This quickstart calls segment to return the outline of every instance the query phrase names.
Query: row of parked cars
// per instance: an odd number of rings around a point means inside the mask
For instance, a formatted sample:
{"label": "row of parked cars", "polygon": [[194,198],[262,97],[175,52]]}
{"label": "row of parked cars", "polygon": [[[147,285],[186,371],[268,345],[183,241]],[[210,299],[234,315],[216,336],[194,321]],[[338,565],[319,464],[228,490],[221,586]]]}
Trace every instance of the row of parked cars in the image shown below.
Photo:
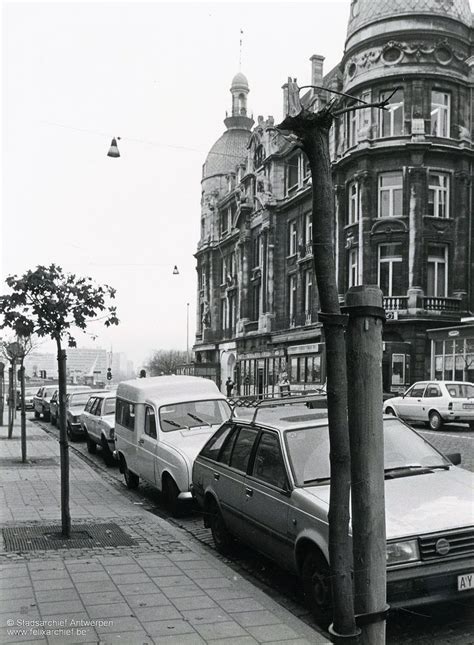
{"label": "row of parked cars", "polygon": [[[94,389],[90,387],[80,386],[67,386],[66,415],[67,433],[70,440],[86,439],[89,453],[95,453],[98,445],[102,450],[102,454],[107,465],[114,465],[115,436],[114,432],[115,420],[115,390]],[[36,393],[33,399],[34,416],[49,421],[56,426],[59,421],[59,394],[58,385],[47,385],[41,387]]]}
{"label": "row of parked cars", "polygon": [[[162,376],[121,382],[115,392],[91,392],[78,421],[91,453],[98,445],[115,456],[128,488],[136,488],[142,480],[161,491],[164,502],[172,514],[179,514],[193,497],[202,509],[205,525],[210,527],[217,549],[224,553],[231,551],[237,540],[246,543],[301,577],[306,597],[318,622],[324,625],[330,621],[332,613],[328,539],[328,515],[330,487],[329,437],[327,411],[313,406],[311,398],[287,398],[277,401],[264,401],[254,408],[232,408],[211,380],[186,376]],[[472,498],[473,474],[459,467],[460,454],[444,455],[402,420],[403,410],[393,401],[392,414],[383,416],[386,515],[388,602],[394,607],[470,597],[474,594],[474,518]],[[91,424],[94,419],[109,419],[108,426],[113,433],[101,430],[101,440]],[[467,404],[474,400],[474,393],[466,386]],[[77,393],[69,392],[69,410]],[[115,416],[111,411],[114,398]]]}

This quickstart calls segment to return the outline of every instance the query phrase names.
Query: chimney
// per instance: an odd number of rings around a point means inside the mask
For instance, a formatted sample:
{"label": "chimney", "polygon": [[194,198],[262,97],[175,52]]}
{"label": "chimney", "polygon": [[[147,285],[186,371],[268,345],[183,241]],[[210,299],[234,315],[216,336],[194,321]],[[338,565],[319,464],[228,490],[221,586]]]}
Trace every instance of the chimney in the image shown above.
{"label": "chimney", "polygon": [[[311,65],[311,84],[313,85],[322,86],[323,82],[323,66],[324,56],[320,55],[314,55],[310,57]],[[316,94],[319,90],[315,90]]]}
{"label": "chimney", "polygon": [[283,91],[283,120],[288,115],[289,109],[288,85],[288,83],[285,83],[282,87]]}

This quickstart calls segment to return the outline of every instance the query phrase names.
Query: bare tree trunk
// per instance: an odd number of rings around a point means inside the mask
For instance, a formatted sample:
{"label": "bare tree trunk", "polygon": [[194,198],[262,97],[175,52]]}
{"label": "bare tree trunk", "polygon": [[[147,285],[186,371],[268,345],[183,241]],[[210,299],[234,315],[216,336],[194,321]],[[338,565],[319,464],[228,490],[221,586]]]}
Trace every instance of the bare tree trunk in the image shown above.
{"label": "bare tree trunk", "polygon": [[0,426],[4,426],[4,409],[5,393],[4,389],[5,369],[5,364],[2,362],[0,362]]}
{"label": "bare tree trunk", "polygon": [[14,412],[14,399],[13,390],[14,386],[13,379],[13,374],[15,365],[13,360],[9,369],[8,397],[8,438],[11,439],[13,434]]}
{"label": "bare tree trunk", "polygon": [[67,538],[70,538],[71,528],[71,523],[69,501],[69,450],[67,433],[66,404],[67,387],[66,384],[66,351],[61,348],[61,341],[58,337],[56,340],[58,353],[57,357],[58,361],[59,403],[59,433],[60,455],[61,483],[61,509],[62,535]]}
{"label": "bare tree trunk", "polygon": [[338,636],[344,637],[345,644],[357,642],[359,632],[355,625],[352,573],[353,568],[352,547],[349,531],[350,514],[349,509],[351,473],[350,468],[350,453],[347,411],[347,388],[345,338],[344,329],[346,317],[341,315],[335,271],[334,246],[334,201],[329,150],[329,131],[332,121],[332,116],[326,113],[322,115],[303,110],[298,115],[287,117],[279,127],[296,134],[309,160],[311,170],[313,203],[312,220],[314,265],[321,309],[319,317],[323,324],[326,348],[328,412],[330,447],[331,482],[329,512],[329,550],[334,612],[330,631],[336,640]]}
{"label": "bare tree trunk", "polygon": [[20,402],[21,408],[21,445],[22,463],[25,463],[27,459],[27,452],[26,429],[26,421],[25,398],[25,370],[23,357],[20,361],[20,378],[21,398]]}

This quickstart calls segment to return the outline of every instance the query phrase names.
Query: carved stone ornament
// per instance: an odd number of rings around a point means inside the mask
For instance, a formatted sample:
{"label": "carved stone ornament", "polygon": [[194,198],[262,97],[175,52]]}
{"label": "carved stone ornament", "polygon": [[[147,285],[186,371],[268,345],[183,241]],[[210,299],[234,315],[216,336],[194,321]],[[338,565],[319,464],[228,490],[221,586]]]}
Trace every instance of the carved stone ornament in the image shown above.
{"label": "carved stone ornament", "polygon": [[384,218],[380,219],[373,224],[371,231],[371,235],[377,235],[382,234],[390,236],[394,233],[406,233],[408,229],[406,224],[401,220],[397,218]]}
{"label": "carved stone ornament", "polygon": [[411,43],[391,40],[386,43],[383,47],[377,47],[369,49],[358,55],[351,57],[347,62],[344,72],[346,80],[354,78],[359,70],[363,71],[369,69],[382,58],[383,63],[390,66],[395,65],[403,61],[408,62],[412,62],[408,59],[416,59],[417,62],[431,62],[435,61],[441,65],[448,65],[454,59],[458,62],[466,62],[468,53],[462,52],[449,43],[446,38],[435,43],[420,41]]}

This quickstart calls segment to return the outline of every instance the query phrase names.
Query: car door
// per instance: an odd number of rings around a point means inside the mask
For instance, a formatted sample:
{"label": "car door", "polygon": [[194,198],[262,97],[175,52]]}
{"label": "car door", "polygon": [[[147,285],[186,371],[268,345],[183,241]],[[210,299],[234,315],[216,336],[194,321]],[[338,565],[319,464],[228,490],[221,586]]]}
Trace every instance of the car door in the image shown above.
{"label": "car door", "polygon": [[415,383],[407,392],[397,405],[397,410],[400,417],[414,421],[422,419],[422,398],[426,387],[426,383]]}
{"label": "car door", "polygon": [[88,434],[92,437],[97,441],[97,436],[96,419],[95,412],[100,405],[100,399],[96,397],[93,398],[91,397],[86,405],[84,412],[84,419]]}
{"label": "car door", "polygon": [[290,493],[289,479],[284,462],[278,433],[264,429],[260,434],[250,468],[250,472],[245,478],[245,491],[242,512],[243,521],[246,528],[245,539],[257,549],[267,554],[274,559],[284,562],[291,558],[293,541],[287,534]]}
{"label": "car door", "polygon": [[440,411],[441,411],[442,397],[441,387],[435,383],[428,383],[422,398],[422,403],[419,418],[419,420],[425,422],[429,421],[429,412],[434,409]]}
{"label": "car door", "polygon": [[214,474],[214,479],[218,478],[215,485],[218,492],[218,499],[224,520],[228,528],[234,535],[241,536],[245,534],[245,528],[243,524],[241,515],[245,491],[245,478],[251,455],[258,432],[256,428],[237,425],[224,444],[219,456],[219,466]]}
{"label": "car door", "polygon": [[140,475],[149,482],[155,485],[156,481],[155,474],[155,466],[157,447],[157,434],[155,410],[151,405],[145,405],[145,407],[142,427],[138,429],[137,462]]}

